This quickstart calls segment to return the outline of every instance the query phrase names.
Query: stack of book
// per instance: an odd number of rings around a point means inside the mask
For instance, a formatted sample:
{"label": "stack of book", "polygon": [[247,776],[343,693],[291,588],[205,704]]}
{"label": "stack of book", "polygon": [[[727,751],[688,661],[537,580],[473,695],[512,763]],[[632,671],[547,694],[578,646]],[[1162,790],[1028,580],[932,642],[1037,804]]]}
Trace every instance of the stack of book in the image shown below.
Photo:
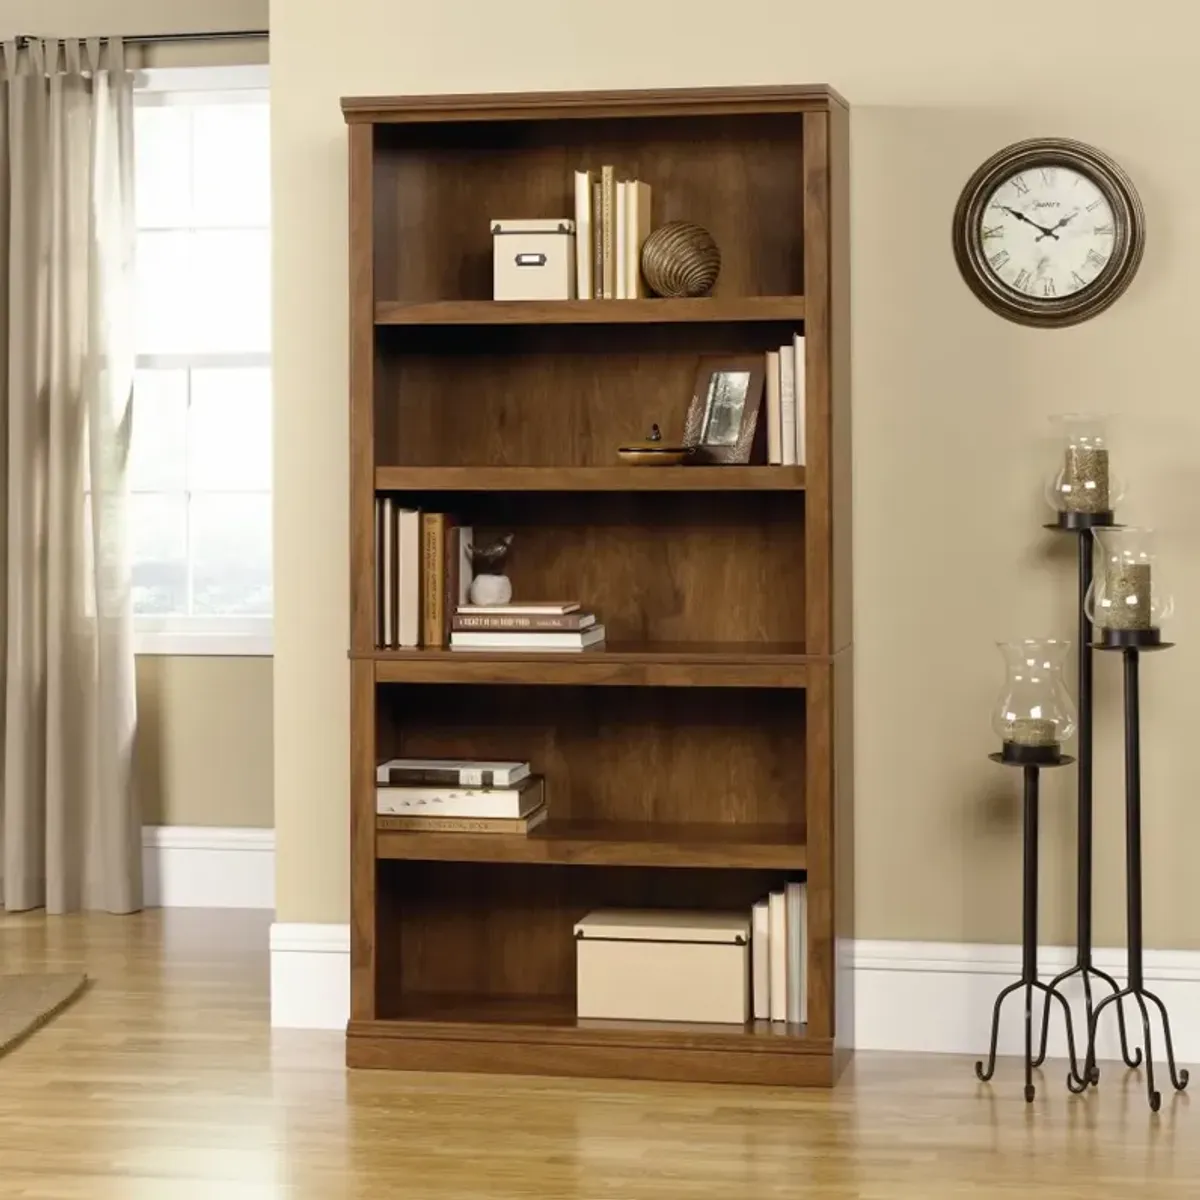
{"label": "stack of book", "polygon": [[402,507],[392,495],[378,495],[375,500],[376,644],[382,648],[448,646],[451,620],[459,604],[467,601],[472,578],[473,531],[451,515]]}
{"label": "stack of book", "polygon": [[631,299],[644,297],[647,293],[640,267],[642,246],[651,232],[651,187],[640,180],[617,180],[612,165],[603,165],[598,174],[591,171],[575,171],[576,281],[577,299]]}
{"label": "stack of book", "polygon": [[807,883],[789,882],[784,889],[773,893],[753,905],[751,938],[752,1002],[754,1019],[803,1024],[808,1016],[806,965],[808,944],[807,929]]}
{"label": "stack of book", "polygon": [[803,334],[796,334],[791,345],[782,346],[778,351],[769,351],[766,356],[765,391],[767,422],[767,441],[768,463],[778,465],[806,465],[806,405],[805,342]]}
{"label": "stack of book", "polygon": [[377,766],[377,827],[380,831],[526,834],[537,828],[547,817],[543,777],[531,775],[529,762],[428,759],[391,759]]}
{"label": "stack of book", "polygon": [[542,602],[513,603],[492,606],[460,605],[453,620],[450,644],[452,649],[495,652],[517,651],[580,652],[590,649],[603,649],[606,631],[594,613],[582,612],[579,602]]}

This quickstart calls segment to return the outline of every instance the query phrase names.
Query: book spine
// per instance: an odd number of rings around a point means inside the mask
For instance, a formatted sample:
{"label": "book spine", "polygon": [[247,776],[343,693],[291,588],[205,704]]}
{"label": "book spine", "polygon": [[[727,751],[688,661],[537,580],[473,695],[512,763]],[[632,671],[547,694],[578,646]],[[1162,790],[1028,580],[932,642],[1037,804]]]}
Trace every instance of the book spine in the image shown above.
{"label": "book spine", "polygon": [[787,938],[786,966],[787,972],[786,1012],[788,1022],[799,1024],[802,1020],[802,1010],[801,999],[803,983],[803,974],[801,958],[801,930],[802,924],[801,899],[803,885],[797,882],[788,882],[785,887]]}
{"label": "book spine", "polygon": [[588,171],[575,171],[576,272],[576,294],[578,299],[593,299],[592,262],[593,247],[591,226],[592,186],[592,173]]}
{"label": "book spine", "polygon": [[374,642],[377,647],[384,646],[383,635],[383,504],[382,497],[376,494],[374,502]]}
{"label": "book spine", "polygon": [[628,201],[630,186],[626,181],[618,181],[615,186],[615,220],[616,230],[614,242],[615,259],[614,263],[615,299],[630,298],[626,265],[627,241],[629,235],[628,216]]}
{"label": "book spine", "polygon": [[422,521],[422,607],[424,622],[422,645],[428,647],[439,647],[445,644],[445,633],[442,602],[445,553],[445,513],[424,513]]}
{"label": "book spine", "polygon": [[396,642],[403,647],[415,647],[420,645],[421,606],[421,516],[417,510],[401,509],[397,513],[396,554],[397,569],[396,628]]}
{"label": "book spine", "polygon": [[509,819],[501,818],[476,818],[384,816],[377,817],[377,830],[387,832],[446,832],[465,833],[524,834],[541,825],[546,820],[547,812],[544,808],[524,818]]}
{"label": "book spine", "polygon": [[578,614],[557,616],[484,616],[456,615],[452,621],[452,632],[478,631],[483,632],[502,632],[511,630],[579,632],[594,624],[594,620],[585,621]]}
{"label": "book spine", "polygon": [[766,899],[755,902],[752,912],[752,935],[751,946],[752,968],[752,993],[753,1015],[756,1020],[770,1020],[770,944],[769,903]]}
{"label": "book spine", "polygon": [[806,465],[807,438],[805,341],[803,334],[795,334],[793,348],[794,383],[793,387],[796,416],[796,461],[798,465]]}
{"label": "book spine", "polygon": [[603,299],[603,185],[598,179],[593,185],[592,236],[592,263],[593,299]]}
{"label": "book spine", "polygon": [[396,543],[396,525],[397,521],[394,497],[386,496],[383,501],[382,534],[383,581],[382,598],[382,646],[391,647],[396,644],[396,628],[395,623],[397,594]]}
{"label": "book spine", "polygon": [[409,769],[395,767],[377,770],[377,784],[393,787],[436,787],[441,786],[457,790],[469,788],[506,789],[513,786],[507,770],[501,772],[475,768],[437,768]]}
{"label": "book spine", "polygon": [[774,1022],[786,1022],[787,1016],[786,910],[784,891],[771,893],[768,899],[770,932],[769,936],[770,950],[769,976],[770,1008],[770,1019]]}
{"label": "book spine", "polygon": [[796,411],[794,387],[794,346],[788,345],[780,348],[781,414],[781,459],[783,465],[796,465]]}
{"label": "book spine", "polygon": [[442,578],[444,583],[442,601],[442,621],[443,637],[440,645],[448,645],[450,633],[450,614],[454,614],[460,602],[462,552],[461,547],[461,539],[465,531],[463,527],[448,522],[444,537],[444,562]]}
{"label": "book spine", "polygon": [[647,294],[640,267],[641,250],[650,232],[650,217],[651,189],[647,183],[635,180],[629,186],[629,210],[627,236],[627,294],[632,298],[644,298]]}
{"label": "book spine", "polygon": [[518,789],[480,789],[377,787],[377,815],[483,819],[516,819],[528,815],[542,803],[542,779],[536,776]]}
{"label": "book spine", "polygon": [[766,355],[765,382],[766,390],[768,463],[775,465],[782,464],[782,431],[780,353],[776,351],[768,351]]}
{"label": "book spine", "polygon": [[602,223],[603,227],[602,258],[603,299],[614,299],[616,295],[615,284],[615,221],[616,195],[614,167],[606,164],[602,169]]}

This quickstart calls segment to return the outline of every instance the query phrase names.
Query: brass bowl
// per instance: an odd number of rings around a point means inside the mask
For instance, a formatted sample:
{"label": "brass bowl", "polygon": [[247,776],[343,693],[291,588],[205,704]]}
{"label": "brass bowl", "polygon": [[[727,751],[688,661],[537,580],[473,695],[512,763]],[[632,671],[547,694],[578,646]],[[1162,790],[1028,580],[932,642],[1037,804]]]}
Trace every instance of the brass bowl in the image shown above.
{"label": "brass bowl", "polygon": [[647,443],[618,448],[618,457],[626,464],[638,466],[670,466],[679,465],[692,457],[695,451],[693,447],[676,447],[664,446],[660,443]]}

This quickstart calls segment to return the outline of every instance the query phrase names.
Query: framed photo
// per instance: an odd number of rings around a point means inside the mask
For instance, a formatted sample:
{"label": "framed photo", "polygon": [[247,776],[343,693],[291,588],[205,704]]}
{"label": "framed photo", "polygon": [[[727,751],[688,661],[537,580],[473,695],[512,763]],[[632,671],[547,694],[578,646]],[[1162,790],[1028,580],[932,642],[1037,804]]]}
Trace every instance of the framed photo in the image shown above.
{"label": "framed photo", "polygon": [[764,355],[701,358],[685,427],[684,444],[695,448],[695,461],[702,463],[745,464],[749,462],[762,402],[765,367]]}

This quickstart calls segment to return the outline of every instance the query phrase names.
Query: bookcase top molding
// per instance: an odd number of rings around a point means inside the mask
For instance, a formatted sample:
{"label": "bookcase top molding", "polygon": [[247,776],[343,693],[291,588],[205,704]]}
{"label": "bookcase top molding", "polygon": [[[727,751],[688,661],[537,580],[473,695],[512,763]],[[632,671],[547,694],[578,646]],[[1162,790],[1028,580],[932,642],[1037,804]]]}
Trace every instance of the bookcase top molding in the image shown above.
{"label": "bookcase top molding", "polygon": [[430,123],[445,122],[620,118],[787,113],[847,109],[847,102],[828,84],[801,85],[641,90],[464,94],[379,97],[344,97],[340,103],[347,123]]}

